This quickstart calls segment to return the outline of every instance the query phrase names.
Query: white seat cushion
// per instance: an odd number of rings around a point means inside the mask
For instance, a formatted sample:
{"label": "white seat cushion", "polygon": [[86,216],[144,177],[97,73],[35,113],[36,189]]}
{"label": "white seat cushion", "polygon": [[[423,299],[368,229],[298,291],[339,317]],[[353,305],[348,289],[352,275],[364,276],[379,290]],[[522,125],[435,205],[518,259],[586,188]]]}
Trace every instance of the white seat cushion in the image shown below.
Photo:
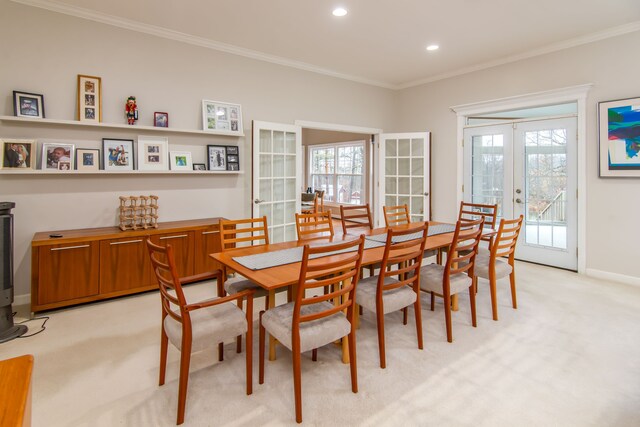
{"label": "white seat cushion", "polygon": [[[300,334],[301,352],[305,352],[325,345],[343,337],[349,334],[351,330],[351,325],[344,313],[338,312],[328,317],[306,322],[300,323]],[[268,332],[282,344],[291,350],[292,348],[292,329],[294,301],[268,310],[262,315],[262,324]],[[331,308],[334,306],[328,302],[322,302],[315,304],[302,306],[301,311],[301,315],[306,315],[320,312]]]}
{"label": "white seat cushion", "polygon": [[[417,296],[413,289],[408,286],[404,286],[396,289],[383,292],[383,310],[384,314],[399,310],[415,303]],[[356,303],[376,313],[376,299],[378,276],[373,276],[360,280],[357,285],[356,292]],[[385,277],[385,284],[397,283],[398,281],[390,277]]]}
{"label": "white seat cushion", "polygon": [[[247,279],[241,279],[237,280],[233,280],[225,282],[224,287],[227,294],[234,294],[243,291],[247,289],[255,289],[254,298],[262,297],[268,295],[268,291],[260,286],[251,281]],[[287,290],[287,287],[284,287],[276,289],[276,293],[281,292]]]}
{"label": "white seat cushion", "polygon": [[[489,278],[490,251],[481,248],[476,256],[474,266],[474,275],[488,280]],[[497,258],[495,264],[496,279],[508,276],[512,271],[511,265],[503,259]]]}
{"label": "white seat cushion", "polygon": [[[436,292],[443,295],[443,279],[445,270],[444,266],[437,264],[430,264],[421,268],[420,277],[420,288],[425,291],[430,292]],[[450,295],[456,294],[469,288],[472,283],[472,279],[465,273],[459,273],[450,276]]]}
{"label": "white seat cushion", "polygon": [[[232,303],[225,303],[220,305],[195,310],[190,312],[192,328],[192,352],[198,351],[243,334],[247,331],[247,324],[244,312]],[[170,316],[167,316],[164,321],[164,327],[170,342],[179,349],[181,349],[182,343],[182,324]]]}

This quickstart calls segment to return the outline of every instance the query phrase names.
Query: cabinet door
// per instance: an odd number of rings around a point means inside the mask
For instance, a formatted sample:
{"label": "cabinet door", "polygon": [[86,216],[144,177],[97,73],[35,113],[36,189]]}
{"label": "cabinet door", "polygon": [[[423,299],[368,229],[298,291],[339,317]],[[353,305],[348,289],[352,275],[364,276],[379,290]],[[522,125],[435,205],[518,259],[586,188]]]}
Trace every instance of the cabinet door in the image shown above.
{"label": "cabinet door", "polygon": [[153,273],[148,251],[145,244],[146,236],[141,237],[105,240],[100,242],[100,293],[105,294],[143,288],[152,288],[158,285]]}
{"label": "cabinet door", "polygon": [[216,261],[212,259],[209,255],[213,253],[220,252],[221,249],[219,227],[217,225],[204,230],[197,230],[195,233],[195,269],[194,274],[199,274],[212,271],[216,269],[220,269],[221,265]]}
{"label": "cabinet door", "polygon": [[39,247],[39,284],[37,292],[37,300],[39,305],[59,302],[97,295],[99,291],[99,247],[98,242],[83,242]]}
{"label": "cabinet door", "polygon": [[189,276],[194,274],[194,231],[185,231],[183,232],[179,232],[164,234],[152,235],[151,238],[152,242],[161,245],[165,245],[169,244],[173,249],[176,266],[180,277]]}

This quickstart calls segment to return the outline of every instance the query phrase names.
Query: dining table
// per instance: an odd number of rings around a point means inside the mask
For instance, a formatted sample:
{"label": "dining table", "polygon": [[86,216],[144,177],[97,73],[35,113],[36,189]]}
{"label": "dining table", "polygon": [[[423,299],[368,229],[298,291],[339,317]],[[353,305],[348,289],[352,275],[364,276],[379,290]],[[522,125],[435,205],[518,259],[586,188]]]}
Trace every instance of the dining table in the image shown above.
{"label": "dining table", "polygon": [[[381,263],[384,253],[387,229],[404,230],[418,226],[424,222],[413,222],[411,223],[371,229],[367,227],[349,229],[347,234],[320,237],[316,239],[299,241],[291,241],[262,245],[232,248],[224,251],[210,254],[212,258],[224,266],[247,278],[269,292],[269,308],[275,307],[275,294],[277,289],[291,286],[294,292],[299,279],[302,254],[302,248],[306,245],[312,245],[334,243],[356,238],[363,234],[368,241],[363,252],[362,266],[365,267]],[[425,252],[448,247],[452,241],[456,224],[428,221],[429,231],[425,246]],[[276,354],[276,340],[270,336],[269,343],[269,360],[275,360]],[[488,235],[496,231],[489,229],[485,229],[482,235]],[[346,354],[343,346],[343,361],[348,361]],[[453,302],[452,297],[452,304],[457,308],[457,301]],[[329,256],[342,256],[338,254]]]}

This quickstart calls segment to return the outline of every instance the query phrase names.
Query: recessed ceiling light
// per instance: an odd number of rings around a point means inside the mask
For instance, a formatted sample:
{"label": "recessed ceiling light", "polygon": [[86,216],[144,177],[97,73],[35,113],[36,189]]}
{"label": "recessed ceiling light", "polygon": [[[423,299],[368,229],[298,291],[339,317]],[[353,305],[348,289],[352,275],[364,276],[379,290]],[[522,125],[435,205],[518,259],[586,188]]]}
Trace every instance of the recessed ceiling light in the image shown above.
{"label": "recessed ceiling light", "polygon": [[334,9],[332,13],[333,13],[334,16],[340,17],[344,16],[348,13],[347,10],[341,7]]}
{"label": "recessed ceiling light", "polygon": [[434,51],[439,49],[439,46],[434,44],[432,45],[427,46],[426,50],[429,51]]}

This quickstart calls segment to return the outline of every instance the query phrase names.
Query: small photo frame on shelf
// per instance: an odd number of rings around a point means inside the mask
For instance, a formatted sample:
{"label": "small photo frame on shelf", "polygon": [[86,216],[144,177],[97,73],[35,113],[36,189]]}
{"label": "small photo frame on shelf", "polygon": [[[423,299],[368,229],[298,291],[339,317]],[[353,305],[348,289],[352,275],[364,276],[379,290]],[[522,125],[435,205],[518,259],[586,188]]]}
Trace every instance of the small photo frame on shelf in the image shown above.
{"label": "small photo frame on shelf", "polygon": [[208,169],[211,171],[222,171],[227,170],[226,165],[226,146],[207,145],[207,149]]}
{"label": "small photo frame on shelf", "polygon": [[61,170],[66,171],[74,169],[74,144],[52,143],[43,143],[42,147],[41,170]]}
{"label": "small photo frame on shelf", "polygon": [[600,177],[640,177],[640,98],[629,98],[620,100],[600,102],[598,106],[599,140],[599,155],[600,159],[599,166]]}
{"label": "small photo frame on shelf", "polygon": [[168,113],[164,112],[154,112],[154,127],[158,127],[167,128],[169,127],[169,122]]}
{"label": "small photo frame on shelf", "polygon": [[75,162],[76,160],[76,170],[85,172],[96,171],[100,170],[100,149],[93,149],[77,148],[76,151]]}
{"label": "small photo frame on shelf", "polygon": [[239,171],[239,146],[226,146],[226,152],[227,170],[232,171]]}
{"label": "small photo frame on shelf", "polygon": [[104,170],[113,171],[129,171],[134,170],[133,140],[123,139],[103,138],[103,160]]}
{"label": "small photo frame on shelf", "polygon": [[45,118],[44,105],[44,98],[42,94],[37,94],[20,91],[13,91],[13,96],[14,114],[16,117],[35,118]]}
{"label": "small photo frame on shelf", "polygon": [[171,170],[193,170],[192,157],[191,152],[179,151],[170,151],[170,164]]}
{"label": "small photo frame on shelf", "polygon": [[207,169],[207,168],[206,164],[202,163],[194,163],[193,166],[193,170],[196,171],[206,171]]}
{"label": "small photo frame on shelf", "polygon": [[78,84],[77,93],[78,97],[77,101],[78,117],[78,121],[93,122],[102,122],[101,77],[78,75],[77,80]]}
{"label": "small photo frame on shelf", "polygon": [[241,105],[216,101],[203,100],[202,103],[203,131],[221,131],[227,134],[242,134],[242,120]]}
{"label": "small photo frame on shelf", "polygon": [[228,163],[227,166],[227,170],[232,171],[239,171],[239,163]]}
{"label": "small photo frame on shelf", "polygon": [[169,170],[168,151],[168,138],[164,137],[146,136],[138,136],[137,152],[138,170]]}
{"label": "small photo frame on shelf", "polygon": [[35,155],[36,140],[19,139],[8,139],[4,138],[0,140],[0,147],[2,151],[0,153],[0,168],[5,169],[35,169]]}

